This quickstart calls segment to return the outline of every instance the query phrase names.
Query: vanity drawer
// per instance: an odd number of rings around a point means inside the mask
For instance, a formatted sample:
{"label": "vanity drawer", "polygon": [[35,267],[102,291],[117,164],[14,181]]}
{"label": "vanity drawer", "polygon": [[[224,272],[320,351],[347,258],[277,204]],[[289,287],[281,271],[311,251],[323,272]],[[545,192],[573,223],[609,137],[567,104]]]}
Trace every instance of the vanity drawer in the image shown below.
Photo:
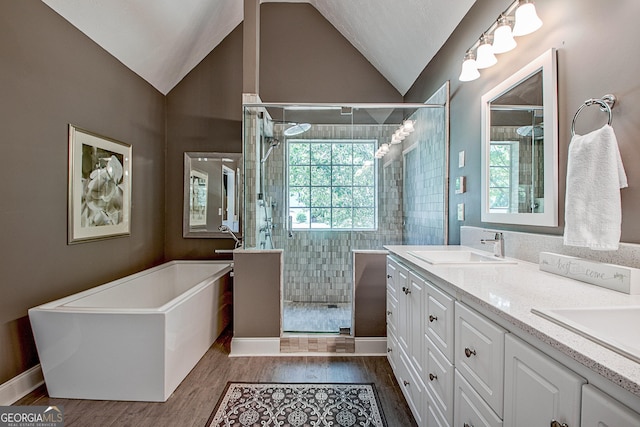
{"label": "vanity drawer", "polygon": [[426,311],[425,315],[426,325],[426,334],[432,342],[450,362],[454,360],[454,299],[431,283],[427,281],[426,294]]}
{"label": "vanity drawer", "polygon": [[455,366],[477,392],[501,418],[503,413],[504,348],[505,330],[498,326],[488,319],[459,302],[455,302]]}
{"label": "vanity drawer", "polygon": [[427,391],[426,395],[425,406],[426,427],[449,427],[453,425],[452,422],[447,421],[440,411],[434,403],[432,398]]}
{"label": "vanity drawer", "polygon": [[456,369],[455,376],[455,411],[454,418],[455,426],[466,427],[502,427],[502,421],[483,400]]}
{"label": "vanity drawer", "polygon": [[387,358],[394,372],[397,372],[399,354],[399,350],[398,343],[396,336],[389,330],[387,330]]}
{"label": "vanity drawer", "polygon": [[398,268],[401,266],[397,261],[390,257],[387,257],[386,278],[387,291],[393,295],[396,299],[398,298],[397,275]]}
{"label": "vanity drawer", "polygon": [[604,426],[629,427],[640,426],[640,415],[602,392],[590,384],[585,384],[582,388],[582,400],[581,427],[599,427]]}
{"label": "vanity drawer", "polygon": [[453,425],[453,407],[454,385],[454,367],[437,348],[429,338],[425,338],[426,346],[425,355],[426,353],[426,371],[424,380],[426,385],[427,390],[432,400],[444,417],[449,425]]}
{"label": "vanity drawer", "polygon": [[398,302],[394,295],[389,291],[387,291],[386,310],[386,319],[387,329],[394,333],[397,337],[397,329],[398,323],[397,318],[399,314],[398,307]]}
{"label": "vanity drawer", "polygon": [[416,375],[412,367],[411,367],[405,354],[401,349],[398,349],[399,357],[399,374],[397,377],[400,386],[417,423],[420,427],[424,425],[423,406],[426,391],[421,381]]}

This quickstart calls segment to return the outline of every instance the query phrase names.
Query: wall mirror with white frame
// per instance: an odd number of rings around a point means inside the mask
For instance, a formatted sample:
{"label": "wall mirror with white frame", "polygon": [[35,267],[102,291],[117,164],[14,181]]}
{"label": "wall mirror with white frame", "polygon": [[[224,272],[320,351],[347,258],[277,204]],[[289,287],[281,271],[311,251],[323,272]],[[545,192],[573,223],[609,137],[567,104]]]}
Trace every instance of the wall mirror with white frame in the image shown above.
{"label": "wall mirror with white frame", "polygon": [[558,225],[558,128],[557,105],[557,54],[555,49],[550,49],[488,92],[481,98],[482,149],[481,180],[481,218],[483,222],[531,225],[552,227]]}
{"label": "wall mirror with white frame", "polygon": [[220,226],[226,226],[237,235],[241,232],[241,225],[242,198],[240,192],[241,187],[240,176],[242,153],[185,152],[184,157],[184,199],[183,222],[183,237],[190,238],[230,238],[229,233],[220,231]]}

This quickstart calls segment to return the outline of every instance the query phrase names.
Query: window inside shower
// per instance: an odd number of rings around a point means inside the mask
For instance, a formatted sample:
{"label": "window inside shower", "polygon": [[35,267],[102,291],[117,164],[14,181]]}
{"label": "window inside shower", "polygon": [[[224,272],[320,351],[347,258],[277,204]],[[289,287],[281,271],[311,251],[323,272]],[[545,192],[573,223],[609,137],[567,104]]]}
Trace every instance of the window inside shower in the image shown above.
{"label": "window inside shower", "polygon": [[295,139],[287,142],[288,197],[289,213],[292,230],[353,230],[374,231],[377,227],[377,181],[376,177],[377,165],[374,156],[378,146],[377,140],[305,140]]}

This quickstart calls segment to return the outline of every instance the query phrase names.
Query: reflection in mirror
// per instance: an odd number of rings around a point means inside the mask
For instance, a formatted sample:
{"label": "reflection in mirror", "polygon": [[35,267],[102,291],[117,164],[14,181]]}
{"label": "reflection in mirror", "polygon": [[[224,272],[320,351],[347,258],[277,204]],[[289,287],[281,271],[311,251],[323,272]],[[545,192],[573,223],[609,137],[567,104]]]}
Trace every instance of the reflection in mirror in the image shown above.
{"label": "reflection in mirror", "polygon": [[550,50],[483,96],[482,101],[482,221],[487,222],[551,226],[557,226],[557,87],[555,50]]}
{"label": "reflection in mirror", "polygon": [[220,231],[218,227],[225,225],[237,235],[241,228],[240,208],[241,198],[239,191],[241,153],[207,153],[185,152],[184,163],[184,201],[183,224],[183,237],[202,238],[230,238],[229,234]]}

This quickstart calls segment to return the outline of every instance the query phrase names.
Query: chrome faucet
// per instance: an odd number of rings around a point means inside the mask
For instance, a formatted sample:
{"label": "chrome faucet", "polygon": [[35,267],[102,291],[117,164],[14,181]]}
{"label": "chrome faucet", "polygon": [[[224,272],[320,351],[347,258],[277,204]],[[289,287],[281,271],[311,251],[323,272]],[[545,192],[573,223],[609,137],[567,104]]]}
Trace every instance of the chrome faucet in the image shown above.
{"label": "chrome faucet", "polygon": [[241,241],[227,225],[221,225],[218,227],[219,231],[229,233],[231,236],[235,241],[235,248],[239,248],[240,247],[242,243]]}
{"label": "chrome faucet", "polygon": [[500,258],[504,258],[504,237],[502,232],[496,232],[494,238],[495,239],[481,239],[481,243],[484,244],[489,243],[493,243],[494,245],[493,251],[495,256]]}

